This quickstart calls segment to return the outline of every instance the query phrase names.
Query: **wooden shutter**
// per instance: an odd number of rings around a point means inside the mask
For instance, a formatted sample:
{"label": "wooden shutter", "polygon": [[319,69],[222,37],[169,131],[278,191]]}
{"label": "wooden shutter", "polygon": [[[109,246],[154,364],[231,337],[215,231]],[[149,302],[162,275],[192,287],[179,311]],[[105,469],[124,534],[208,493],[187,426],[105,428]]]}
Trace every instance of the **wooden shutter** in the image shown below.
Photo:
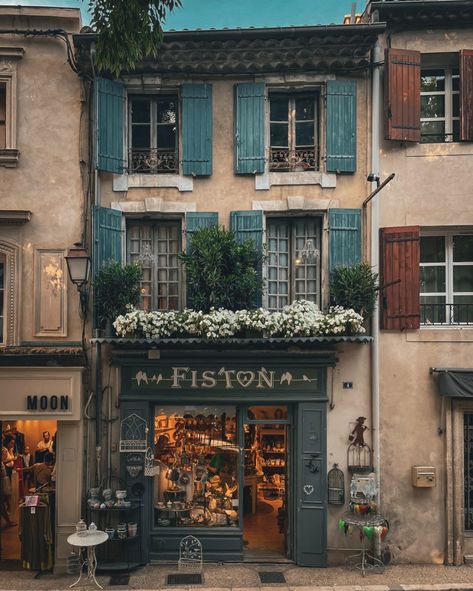
{"label": "wooden shutter", "polygon": [[460,51],[460,120],[461,134],[460,139],[463,141],[473,141],[473,50],[464,49]]}
{"label": "wooden shutter", "polygon": [[212,174],[212,86],[208,84],[183,84],[182,89],[182,122],[183,156],[182,164],[184,175],[201,176],[208,176]]}
{"label": "wooden shutter", "polygon": [[421,138],[420,133],[420,70],[421,54],[417,51],[394,49],[385,50],[385,139],[409,142],[419,142]]}
{"label": "wooden shutter", "polygon": [[93,240],[93,261],[94,277],[96,276],[101,266],[106,262],[110,260],[122,261],[122,212],[118,210],[103,207],[93,206],[93,225],[94,229]]}
{"label": "wooden shutter", "polygon": [[382,287],[381,296],[381,329],[416,329],[420,327],[420,298],[419,294],[420,250],[419,226],[410,227],[380,228],[380,283]]}
{"label": "wooden shutter", "polygon": [[[256,211],[237,211],[231,212],[230,216],[231,228],[235,234],[237,240],[242,243],[248,240],[253,240],[259,252],[262,253],[263,247],[263,212],[255,210]],[[262,306],[262,294],[258,294],[255,303],[256,307]],[[262,264],[260,260],[259,268],[257,269],[259,277],[262,277]]]}
{"label": "wooden shutter", "polygon": [[356,109],[357,91],[356,80],[328,80],[327,85],[327,96],[326,161],[326,167],[328,172],[355,172],[356,168]]}
{"label": "wooden shutter", "polygon": [[352,266],[358,264],[361,260],[361,209],[328,209],[330,260],[330,274],[336,267],[343,266]]}
{"label": "wooden shutter", "polygon": [[125,116],[125,94],[123,85],[115,81],[102,78],[94,78],[95,127],[96,169],[116,173],[122,173],[124,168],[124,156],[123,151]]}
{"label": "wooden shutter", "polygon": [[265,169],[265,140],[264,136],[265,120],[265,83],[243,83],[235,85],[235,173],[240,174],[248,174],[263,173]]}

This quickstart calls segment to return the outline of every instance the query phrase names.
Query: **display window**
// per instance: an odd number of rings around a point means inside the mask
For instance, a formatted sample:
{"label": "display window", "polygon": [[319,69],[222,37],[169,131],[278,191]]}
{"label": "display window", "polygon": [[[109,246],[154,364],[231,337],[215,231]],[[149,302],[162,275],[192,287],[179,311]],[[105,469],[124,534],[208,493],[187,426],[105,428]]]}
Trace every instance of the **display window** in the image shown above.
{"label": "display window", "polygon": [[154,523],[156,527],[237,527],[240,519],[239,486],[238,478],[239,468],[239,454],[236,406],[172,406],[156,407],[154,422],[155,468],[154,485]]}

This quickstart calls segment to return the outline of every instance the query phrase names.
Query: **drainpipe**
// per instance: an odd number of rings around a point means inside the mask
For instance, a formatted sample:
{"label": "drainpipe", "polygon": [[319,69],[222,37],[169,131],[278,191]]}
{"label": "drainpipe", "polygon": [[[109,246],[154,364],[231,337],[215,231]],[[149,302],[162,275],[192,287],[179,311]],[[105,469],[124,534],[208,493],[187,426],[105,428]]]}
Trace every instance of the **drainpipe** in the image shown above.
{"label": "drainpipe", "polygon": [[[372,331],[373,341],[371,349],[371,395],[374,463],[377,491],[377,505],[379,511],[381,506],[380,443],[380,404],[379,371],[379,294],[378,291],[376,306],[372,318]],[[380,103],[381,99],[380,92],[380,47],[377,41],[372,51],[372,127],[371,150],[371,172],[378,180],[380,176]],[[371,264],[374,272],[379,273],[379,193],[373,197],[371,204]],[[376,189],[376,179],[372,184],[372,191]]]}

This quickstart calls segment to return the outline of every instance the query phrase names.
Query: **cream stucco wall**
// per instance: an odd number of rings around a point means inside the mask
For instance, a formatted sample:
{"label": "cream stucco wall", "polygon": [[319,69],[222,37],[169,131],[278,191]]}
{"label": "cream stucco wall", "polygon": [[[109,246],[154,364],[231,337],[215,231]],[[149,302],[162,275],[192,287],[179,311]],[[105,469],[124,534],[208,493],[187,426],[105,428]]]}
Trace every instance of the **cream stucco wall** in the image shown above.
{"label": "cream stucco wall", "polygon": [[[380,331],[381,447],[382,509],[390,521],[391,529],[388,540],[393,556],[398,561],[439,563],[452,561],[452,553],[447,553],[447,547],[452,545],[452,534],[447,535],[447,527],[453,516],[452,500],[447,485],[455,471],[457,479],[462,479],[461,459],[452,465],[448,451],[450,431],[439,435],[438,428],[449,421],[449,400],[446,405],[446,418],[441,416],[441,406],[435,378],[429,374],[429,367],[472,367],[473,329],[440,329],[422,328],[417,331],[396,332]],[[381,141],[381,179],[395,171],[396,177],[383,191],[380,197],[380,227],[420,225],[422,229],[473,225],[473,191],[471,181],[473,144],[404,144],[397,142]],[[392,48],[412,49],[427,53],[455,52],[472,46],[472,29],[391,33]],[[437,486],[432,489],[416,489],[411,484],[410,468],[414,465],[431,465],[437,467]]]}

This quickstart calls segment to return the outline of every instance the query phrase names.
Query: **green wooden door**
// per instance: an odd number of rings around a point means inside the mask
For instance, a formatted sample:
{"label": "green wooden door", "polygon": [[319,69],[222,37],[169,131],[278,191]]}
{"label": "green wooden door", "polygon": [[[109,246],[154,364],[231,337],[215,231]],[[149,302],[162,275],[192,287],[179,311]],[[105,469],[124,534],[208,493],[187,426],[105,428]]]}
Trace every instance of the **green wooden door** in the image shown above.
{"label": "green wooden door", "polygon": [[296,508],[295,541],[295,559],[298,565],[326,567],[326,547],[327,507],[326,492],[327,488],[326,479],[326,405],[322,403],[302,403],[298,405],[297,418],[295,504]]}

